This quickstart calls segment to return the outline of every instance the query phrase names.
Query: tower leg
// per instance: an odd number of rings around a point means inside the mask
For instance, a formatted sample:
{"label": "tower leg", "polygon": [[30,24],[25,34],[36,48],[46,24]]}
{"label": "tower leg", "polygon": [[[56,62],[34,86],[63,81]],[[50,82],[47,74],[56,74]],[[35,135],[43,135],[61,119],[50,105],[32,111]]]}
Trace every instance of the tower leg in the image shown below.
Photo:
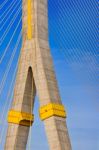
{"label": "tower leg", "polygon": [[70,144],[69,137],[66,124],[66,120],[64,118],[56,117],[51,117],[49,118],[44,121],[45,129],[47,135],[48,141],[50,148],[50,150],[71,150],[71,146]]}
{"label": "tower leg", "polygon": [[[62,107],[61,108],[62,104],[58,88],[57,81],[55,76],[53,64],[51,56],[49,47],[48,30],[48,0],[35,0],[35,5],[34,3],[35,8],[35,12],[36,28],[36,35],[37,41],[35,42],[36,44],[36,67],[33,69],[34,73],[34,78],[39,97],[40,103],[40,104],[41,109],[43,106],[45,110],[41,111],[40,113],[41,117],[43,112],[44,114],[44,122],[47,136],[50,148],[50,150],[71,150],[71,146],[70,141],[67,130],[66,121],[64,113],[64,109]],[[56,107],[58,106],[59,108]]]}
{"label": "tower leg", "polygon": [[[27,114],[31,114],[32,116],[32,110],[33,108],[35,95],[36,91],[34,82],[33,77],[33,75],[31,67],[29,67],[29,61],[26,61],[27,59],[25,53],[26,49],[23,51],[22,51],[19,64],[18,70],[16,83],[14,93],[14,99],[12,105],[11,110],[13,113],[13,115],[17,114],[18,116],[14,116],[14,119],[17,117],[18,117],[17,120],[10,120],[7,133],[6,141],[5,146],[5,150],[25,150],[28,138],[29,131],[31,123],[28,119],[28,117],[26,121],[24,117],[24,113],[27,117]],[[20,120],[19,125],[17,121],[18,121],[18,119],[22,119],[23,116],[23,120]],[[20,117],[19,115],[20,115],[22,116]]]}
{"label": "tower leg", "polygon": [[28,138],[29,131],[29,127],[23,126],[16,124],[12,125],[14,124],[9,124],[8,130],[7,133],[7,137],[5,138],[7,138],[5,146],[5,150],[26,150],[26,146]]}
{"label": "tower leg", "polygon": [[[37,60],[36,63],[37,64],[34,70],[34,77],[39,97],[40,102],[40,106],[41,108],[52,105],[54,104],[56,108],[57,104],[59,107],[62,106],[62,105],[59,92],[55,75],[52,61],[48,44],[47,45],[47,41],[39,39],[39,43],[37,43],[36,52],[37,52],[36,59]],[[54,111],[58,111],[51,108],[45,108],[44,112],[45,118],[43,118],[46,132],[49,144],[50,150],[71,150],[71,146],[68,133],[66,124],[66,120],[64,116],[64,112],[62,112],[63,114],[59,116],[58,116],[57,112],[55,112],[56,114],[55,116]],[[47,117],[46,118],[46,113],[49,116]],[[50,117],[50,113],[54,113],[51,115]],[[60,115],[60,110],[58,112]],[[57,107],[56,109],[58,109]],[[47,111],[48,109],[48,113]]]}

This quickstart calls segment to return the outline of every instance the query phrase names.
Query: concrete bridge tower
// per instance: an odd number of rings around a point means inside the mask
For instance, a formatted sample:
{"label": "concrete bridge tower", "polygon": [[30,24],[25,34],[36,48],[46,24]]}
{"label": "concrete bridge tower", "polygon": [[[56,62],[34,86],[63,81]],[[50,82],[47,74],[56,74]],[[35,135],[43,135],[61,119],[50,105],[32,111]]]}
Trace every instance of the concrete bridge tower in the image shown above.
{"label": "concrete bridge tower", "polygon": [[22,0],[22,14],[23,12],[22,19],[23,39],[22,46],[19,63],[18,68],[17,77],[14,92],[13,102],[11,108],[8,113],[8,127],[5,146],[5,150],[25,150],[28,138],[30,126],[31,126],[34,120],[34,116],[32,112],[34,105],[35,95],[37,91],[39,97],[40,107],[39,112],[41,120],[44,121],[45,129],[49,145],[49,150],[71,150],[71,146],[67,129],[66,124],[66,114],[64,106],[62,104],[60,96],[54,71],[53,66],[52,60],[49,47],[48,36],[48,0]]}

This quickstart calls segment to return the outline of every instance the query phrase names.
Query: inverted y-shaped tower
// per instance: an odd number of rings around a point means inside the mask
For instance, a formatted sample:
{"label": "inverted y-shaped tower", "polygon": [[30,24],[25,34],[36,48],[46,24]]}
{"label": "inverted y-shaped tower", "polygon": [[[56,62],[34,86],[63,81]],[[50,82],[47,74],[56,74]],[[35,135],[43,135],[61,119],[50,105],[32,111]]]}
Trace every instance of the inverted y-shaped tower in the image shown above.
{"label": "inverted y-shaped tower", "polygon": [[48,3],[47,0],[23,0],[22,9],[23,16],[22,18],[23,38],[23,42],[20,57],[18,69],[16,82],[15,86],[13,102],[10,110],[8,114],[8,129],[7,133],[5,146],[5,150],[25,150],[26,148],[30,126],[32,125],[34,118],[32,111],[34,106],[34,102],[36,91],[37,91],[39,97],[40,103],[40,109],[39,111],[41,120],[45,121],[44,122],[46,132],[50,149],[51,150],[71,150],[71,146],[66,125],[66,113],[61,101],[58,88],[56,79],[53,67],[52,59],[50,53],[48,38],[48,24],[47,7]]}

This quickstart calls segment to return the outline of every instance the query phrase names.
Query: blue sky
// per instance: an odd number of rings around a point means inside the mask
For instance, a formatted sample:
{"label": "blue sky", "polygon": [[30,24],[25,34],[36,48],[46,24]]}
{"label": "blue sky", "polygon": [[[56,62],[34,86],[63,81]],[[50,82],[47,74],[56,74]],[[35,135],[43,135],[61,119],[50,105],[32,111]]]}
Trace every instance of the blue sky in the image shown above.
{"label": "blue sky", "polygon": [[[98,37],[98,5],[96,0],[48,0],[48,6],[49,14],[48,12],[49,26],[49,41],[56,74],[61,95],[62,101],[66,108],[68,113],[67,123],[68,127],[73,150],[99,150],[99,111],[98,88],[98,43],[97,45]],[[0,26],[2,30],[0,32],[1,43],[0,50],[0,60],[9,41],[16,27],[21,16],[21,10],[13,25],[3,40],[2,39],[7,28],[18,9],[21,4],[21,0],[20,1],[16,0],[15,4],[17,9],[12,8],[10,12],[11,17],[5,16],[9,9],[9,5],[15,1],[13,0],[9,0],[1,9],[1,16],[0,20],[2,20]],[[40,120],[38,116],[38,112],[39,104],[38,97],[36,97],[34,112],[35,116],[35,120],[34,125],[32,128],[32,136],[31,149],[38,150],[49,150],[43,124]],[[0,95],[0,116],[2,116],[3,109],[5,104],[7,100],[7,94],[10,87],[13,75],[19,54],[21,46],[21,40],[18,47],[5,83],[5,85]],[[8,64],[10,58],[17,40],[19,33],[21,29],[21,24],[20,24],[12,41],[0,66],[0,91],[1,89],[1,83]],[[3,140],[5,136],[7,123],[0,119],[0,131],[4,129]],[[11,99],[12,91],[9,96],[3,119],[6,118],[7,109]],[[0,150],[3,150],[4,140],[0,144]],[[14,11],[11,15],[12,9]],[[11,88],[13,90],[13,83]],[[16,4],[19,2],[18,7]],[[4,21],[7,20],[7,22]]]}

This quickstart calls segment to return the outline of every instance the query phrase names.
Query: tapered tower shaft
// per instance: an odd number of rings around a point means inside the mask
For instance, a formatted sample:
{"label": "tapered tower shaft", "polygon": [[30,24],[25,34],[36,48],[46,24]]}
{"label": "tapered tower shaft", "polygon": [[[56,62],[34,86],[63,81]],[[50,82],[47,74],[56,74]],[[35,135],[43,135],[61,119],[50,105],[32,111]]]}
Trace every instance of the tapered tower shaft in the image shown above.
{"label": "tapered tower shaft", "polygon": [[62,104],[59,92],[55,75],[51,56],[49,47],[48,36],[48,4],[47,0],[23,0],[22,9],[22,14],[23,14],[22,18],[23,36],[23,40],[19,63],[16,82],[15,87],[13,101],[11,108],[8,114],[8,120],[9,124],[7,134],[5,146],[5,150],[25,150],[26,148],[30,126],[32,125],[34,119],[33,118],[32,111],[34,106],[34,102],[36,91],[37,91],[39,97],[40,107],[40,117],[43,122],[44,120],[45,129],[47,136],[50,150],[71,150],[71,146],[68,134],[66,123],[66,115],[64,107]]}

